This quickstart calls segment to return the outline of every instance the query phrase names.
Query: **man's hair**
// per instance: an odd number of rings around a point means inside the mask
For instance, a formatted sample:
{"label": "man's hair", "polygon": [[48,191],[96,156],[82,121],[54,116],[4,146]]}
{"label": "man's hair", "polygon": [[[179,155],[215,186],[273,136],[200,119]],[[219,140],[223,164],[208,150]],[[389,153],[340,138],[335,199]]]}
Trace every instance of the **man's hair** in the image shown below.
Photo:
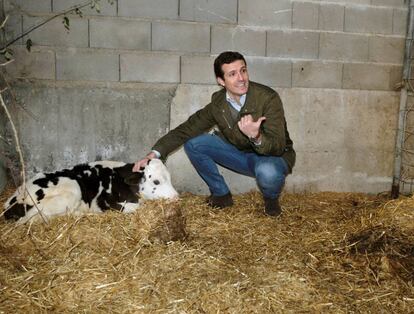
{"label": "man's hair", "polygon": [[224,73],[222,69],[222,65],[225,64],[229,64],[233,62],[238,60],[242,60],[247,66],[247,64],[243,55],[237,52],[229,51],[224,51],[226,52],[222,52],[219,56],[218,55],[214,62],[214,70],[216,78],[220,78],[224,80]]}

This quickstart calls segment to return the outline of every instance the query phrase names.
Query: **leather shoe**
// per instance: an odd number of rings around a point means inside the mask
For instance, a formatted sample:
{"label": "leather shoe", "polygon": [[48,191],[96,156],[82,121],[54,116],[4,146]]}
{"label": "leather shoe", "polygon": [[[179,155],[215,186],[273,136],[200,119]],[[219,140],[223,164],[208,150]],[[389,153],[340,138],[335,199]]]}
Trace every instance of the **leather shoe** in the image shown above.
{"label": "leather shoe", "polygon": [[227,207],[234,205],[233,204],[232,194],[230,192],[222,196],[218,196],[210,195],[207,199],[207,204],[211,207],[215,208],[219,208],[221,209]]}
{"label": "leather shoe", "polygon": [[265,214],[267,215],[276,217],[280,215],[282,211],[281,207],[280,206],[278,198],[274,199],[272,199],[264,197],[265,209]]}

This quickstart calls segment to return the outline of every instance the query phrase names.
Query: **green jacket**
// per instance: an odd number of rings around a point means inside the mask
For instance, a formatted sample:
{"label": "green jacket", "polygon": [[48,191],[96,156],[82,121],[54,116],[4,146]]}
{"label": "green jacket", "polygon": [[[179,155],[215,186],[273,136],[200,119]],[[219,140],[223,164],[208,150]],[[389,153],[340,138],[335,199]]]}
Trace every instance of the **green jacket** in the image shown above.
{"label": "green jacket", "polygon": [[242,151],[253,152],[262,155],[283,157],[287,163],[291,172],[295,162],[295,152],[293,148],[293,143],[289,136],[285,119],[283,107],[281,100],[277,92],[266,86],[250,81],[245,103],[240,112],[239,117],[250,113],[256,121],[261,116],[266,116],[266,120],[261,123],[261,145],[256,145],[249,140],[239,129],[236,121],[233,125],[229,105],[226,100],[226,90],[224,89],[216,92],[212,95],[210,103],[192,115],[183,123],[158,140],[152,149],[160,152],[162,158],[166,158],[169,154],[190,139],[217,127],[227,141],[235,146]]}

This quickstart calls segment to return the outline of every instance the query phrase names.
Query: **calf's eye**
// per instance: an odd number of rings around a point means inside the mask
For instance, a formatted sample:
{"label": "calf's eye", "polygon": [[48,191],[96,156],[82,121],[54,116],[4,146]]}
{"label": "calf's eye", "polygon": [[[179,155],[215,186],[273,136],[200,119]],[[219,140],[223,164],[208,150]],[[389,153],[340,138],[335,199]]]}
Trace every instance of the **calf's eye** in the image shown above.
{"label": "calf's eye", "polygon": [[160,183],[160,181],[159,180],[155,180],[152,182],[156,185],[159,185]]}

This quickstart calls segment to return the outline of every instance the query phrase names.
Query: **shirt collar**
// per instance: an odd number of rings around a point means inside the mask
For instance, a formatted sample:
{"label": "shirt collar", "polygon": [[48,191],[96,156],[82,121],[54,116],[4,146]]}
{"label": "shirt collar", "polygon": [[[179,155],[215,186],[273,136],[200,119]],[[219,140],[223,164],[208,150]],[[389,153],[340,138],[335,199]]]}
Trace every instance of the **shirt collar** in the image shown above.
{"label": "shirt collar", "polygon": [[230,97],[227,91],[226,92],[226,100],[232,107],[238,111],[240,111],[241,107],[245,104],[246,98],[246,94],[244,94],[241,96],[240,97],[240,101],[238,102]]}

